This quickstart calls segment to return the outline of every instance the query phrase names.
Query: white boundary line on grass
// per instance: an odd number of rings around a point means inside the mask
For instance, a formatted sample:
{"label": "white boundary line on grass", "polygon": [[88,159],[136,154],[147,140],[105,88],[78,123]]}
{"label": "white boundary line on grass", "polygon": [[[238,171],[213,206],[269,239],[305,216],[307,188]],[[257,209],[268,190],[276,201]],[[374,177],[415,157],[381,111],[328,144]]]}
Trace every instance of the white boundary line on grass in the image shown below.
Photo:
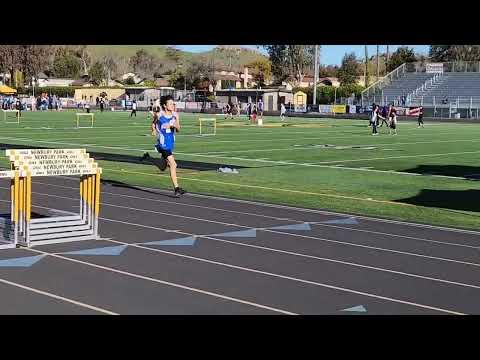
{"label": "white boundary line on grass", "polygon": [[[301,163],[286,161],[263,160],[248,158],[198,154],[199,153],[190,153],[176,152],[176,154],[186,156],[236,160],[269,163],[281,165],[289,165],[298,166],[331,168],[340,169],[371,172],[377,172],[395,174],[414,176],[426,176],[422,174],[394,171],[395,170],[382,170],[359,168],[327,166],[322,164],[329,164],[358,161],[385,160],[399,158],[433,157],[439,156],[465,154],[480,153],[480,151],[473,151],[471,152],[461,152],[437,154],[430,154],[408,155],[393,157],[374,158],[366,159],[357,159],[343,160],[308,163]],[[86,144],[78,143],[72,143],[52,141],[38,140],[22,138],[14,138],[0,137],[0,139],[7,139],[28,142],[48,143],[52,144],[76,146],[86,146]],[[91,143],[90,148],[102,148],[116,150],[120,150],[144,152],[150,151],[152,149],[141,149],[107,146],[92,144]],[[445,175],[430,175],[428,176],[440,177],[464,180],[464,178],[447,176]]]}
{"label": "white boundary line on grass", "polygon": [[365,161],[380,160],[385,160],[403,158],[431,157],[450,155],[469,154],[473,154],[480,153],[480,150],[476,151],[457,152],[447,153],[422,154],[412,155],[395,156],[385,157],[369,158],[357,159],[341,160],[329,161],[325,161],[310,163],[300,163],[284,161],[265,160],[251,159],[239,157],[230,157],[211,155],[205,155],[197,153],[190,153],[176,152],[176,154],[187,156],[199,157],[218,158],[239,160],[250,161],[259,161],[272,163],[285,164],[299,165],[308,166],[313,166],[325,164],[337,163],[350,162]]}
{"label": "white boundary line on grass", "polygon": [[[343,146],[350,147],[369,147],[407,145],[430,144],[444,143],[467,142],[480,142],[480,139],[460,139],[458,140],[450,140],[428,141],[421,142],[387,143],[383,143],[379,144],[375,143],[360,144],[354,145],[334,145],[331,147],[320,147],[324,144],[317,144],[313,146],[294,146],[290,145],[284,148],[259,149],[232,150],[213,152],[206,152],[198,153],[196,154],[213,155],[218,155],[234,153],[266,152],[273,151],[279,151],[306,150],[304,149],[313,150],[339,150],[334,148],[338,146],[343,147]],[[347,148],[341,150],[363,150],[361,149],[351,149]],[[286,140],[284,139],[277,139],[280,140]]]}
{"label": "white boundary line on grass", "polygon": [[[206,194],[194,193],[188,193],[185,195],[192,197],[208,198],[227,202],[233,202],[273,208],[284,209],[301,212],[313,213],[329,215],[333,215],[341,217],[353,217],[364,220],[378,222],[389,223],[422,228],[442,230],[442,231],[463,233],[476,235],[480,235],[480,231],[455,228],[443,226],[415,223],[397,220],[371,217],[358,214],[348,213],[343,213],[332,211],[317,209],[303,208],[286,205],[277,204],[262,202],[218,196]],[[138,187],[142,189],[154,191],[161,191],[160,189],[145,187]],[[62,177],[66,179],[78,181],[78,179],[69,177]],[[169,194],[172,192],[164,192]]]}
{"label": "white boundary line on grass", "polygon": [[[354,217],[358,219],[375,222],[388,223],[423,228],[439,230],[447,232],[456,232],[476,235],[480,235],[480,231],[455,228],[443,226],[415,223],[397,220],[371,217],[363,215],[351,213],[343,213],[332,211],[318,209],[302,208],[286,205],[277,204],[247,200],[215,196],[214,195],[193,193],[188,193],[187,196],[193,197],[208,198],[227,202],[230,201],[239,203],[265,207],[290,210],[309,213],[313,213],[343,217]],[[150,188],[143,188],[149,190],[154,190],[158,191],[158,189]]]}

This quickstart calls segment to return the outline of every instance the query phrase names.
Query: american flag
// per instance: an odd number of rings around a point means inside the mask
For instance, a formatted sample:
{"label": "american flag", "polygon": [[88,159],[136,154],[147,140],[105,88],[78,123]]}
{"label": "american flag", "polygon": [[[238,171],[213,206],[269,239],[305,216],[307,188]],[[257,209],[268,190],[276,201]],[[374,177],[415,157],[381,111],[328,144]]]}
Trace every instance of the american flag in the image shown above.
{"label": "american flag", "polygon": [[420,107],[412,107],[414,108],[407,109],[406,115],[409,116],[418,116],[420,111]]}

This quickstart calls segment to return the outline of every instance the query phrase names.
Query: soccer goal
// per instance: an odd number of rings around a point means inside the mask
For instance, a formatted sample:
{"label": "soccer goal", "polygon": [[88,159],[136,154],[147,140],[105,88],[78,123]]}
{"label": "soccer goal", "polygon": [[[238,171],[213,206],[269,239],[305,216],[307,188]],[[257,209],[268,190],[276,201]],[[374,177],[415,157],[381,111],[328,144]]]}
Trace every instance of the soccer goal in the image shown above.
{"label": "soccer goal", "polygon": [[[12,123],[19,124],[20,114],[19,110],[13,109],[15,110],[6,110],[2,109],[3,113],[3,120],[7,123]],[[15,118],[15,121],[12,121],[12,115],[7,115],[12,113]],[[8,120],[9,119],[11,120]]]}
{"label": "soccer goal", "polygon": [[[94,122],[94,114],[92,113],[76,113],[76,122],[77,128],[93,128]],[[90,120],[87,120],[90,125],[91,126],[80,126],[82,116],[83,117],[90,117]]]}
{"label": "soccer goal", "polygon": [[199,134],[202,135],[216,135],[216,123],[217,119],[215,118],[199,118]]}

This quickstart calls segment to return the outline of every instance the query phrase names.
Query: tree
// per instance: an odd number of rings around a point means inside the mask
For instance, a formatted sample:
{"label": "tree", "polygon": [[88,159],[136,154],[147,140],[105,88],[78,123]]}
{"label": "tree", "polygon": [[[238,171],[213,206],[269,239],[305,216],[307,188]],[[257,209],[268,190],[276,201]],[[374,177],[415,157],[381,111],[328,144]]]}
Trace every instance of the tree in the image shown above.
{"label": "tree", "polygon": [[416,56],[413,48],[409,48],[405,46],[401,47],[400,47],[394,52],[393,52],[387,64],[387,72],[391,72],[392,71],[396,68],[404,63],[416,62],[417,61],[417,57]]}
{"label": "tree", "polygon": [[114,69],[112,69],[112,78],[117,78],[126,73],[131,72],[131,67],[129,63],[129,59],[125,56],[121,56],[115,59],[115,63],[116,65]]}
{"label": "tree", "polygon": [[329,65],[325,66],[319,66],[319,77],[337,77],[338,75],[338,73],[339,67],[335,65]]}
{"label": "tree", "polygon": [[53,72],[56,77],[63,78],[78,78],[80,74],[82,66],[80,59],[72,52],[62,49],[63,50],[58,49],[56,53],[53,62]]}
{"label": "tree", "polygon": [[165,57],[166,59],[171,61],[176,64],[182,57],[180,50],[173,46],[169,46],[166,48]]}
{"label": "tree", "polygon": [[185,72],[178,68],[169,74],[168,79],[170,86],[175,87],[173,88],[179,89],[183,88],[186,80],[185,77]]}
{"label": "tree", "polygon": [[272,65],[269,59],[261,59],[260,60],[256,60],[246,65],[246,66],[251,72],[255,82],[260,86],[265,86],[265,82],[267,82],[271,79],[272,75]]}
{"label": "tree", "polygon": [[287,49],[288,45],[267,45],[263,47],[267,50],[272,66],[272,72],[278,82],[282,82],[288,78],[288,70],[286,65],[287,61]]}
{"label": "tree", "polygon": [[37,75],[41,71],[45,69],[49,64],[51,56],[54,52],[54,47],[47,45],[23,45],[19,47],[21,52],[20,57],[19,66],[19,70],[23,72],[25,79],[30,78]]}
{"label": "tree", "polygon": [[154,88],[156,87],[156,84],[154,80],[145,80],[144,82],[144,86]]}
{"label": "tree", "polygon": [[109,84],[112,77],[112,73],[115,71],[117,66],[116,63],[114,56],[110,53],[111,54],[107,54],[102,58],[102,62],[104,67],[107,80],[107,85]]}
{"label": "tree", "polygon": [[48,65],[52,46],[38,45],[2,45],[0,48],[0,66],[1,70],[10,74],[9,86],[13,86],[12,82],[19,77],[14,75],[17,70],[21,72],[22,76],[25,80],[34,76]]}
{"label": "tree", "polygon": [[147,52],[143,49],[141,49],[136,52],[136,54],[130,58],[130,63],[133,68],[134,72],[144,77],[152,77],[155,72],[160,68],[159,64],[156,58],[152,55]]}
{"label": "tree", "polygon": [[480,61],[480,45],[431,45],[429,51],[429,56],[432,61],[442,62],[457,61]]}
{"label": "tree", "polygon": [[104,66],[101,61],[96,61],[90,68],[89,73],[89,77],[92,82],[93,83],[98,86],[99,85],[103,82],[106,77],[106,74]]}
{"label": "tree", "polygon": [[289,79],[294,81],[296,84],[300,83],[308,70],[314,62],[314,46],[308,45],[266,45],[264,47],[268,52],[272,66],[272,72],[279,82]]}
{"label": "tree", "polygon": [[76,46],[71,46],[71,49],[75,56],[80,59],[81,63],[83,66],[83,74],[87,74],[88,72],[88,67],[90,66],[91,62],[91,57],[88,50],[87,45],[74,45]]}
{"label": "tree", "polygon": [[233,68],[237,68],[240,65],[239,62],[240,57],[241,49],[237,47],[225,46],[218,46],[215,50],[218,59],[220,59],[222,63],[226,65],[228,64],[228,68],[231,72]]}
{"label": "tree", "polygon": [[354,53],[352,53],[344,55],[340,69],[338,71],[338,76],[339,80],[342,85],[348,85],[355,84],[357,80],[358,72],[358,62]]}
{"label": "tree", "polygon": [[11,86],[14,79],[15,74],[15,70],[19,67],[20,59],[20,50],[19,52],[20,46],[18,45],[2,45],[0,48],[0,63],[3,71],[8,72],[10,76],[9,81],[9,85]]}
{"label": "tree", "polygon": [[124,82],[125,85],[135,85],[135,81],[133,77],[132,78],[131,76],[127,78]]}
{"label": "tree", "polygon": [[203,82],[209,79],[209,74],[210,70],[208,64],[200,59],[198,60],[194,60],[186,67],[185,72],[185,76],[187,83],[190,87],[198,87]]}
{"label": "tree", "polygon": [[364,83],[365,87],[368,87],[369,83],[369,79],[368,62],[368,49],[366,44],[364,47],[365,62],[364,73]]}

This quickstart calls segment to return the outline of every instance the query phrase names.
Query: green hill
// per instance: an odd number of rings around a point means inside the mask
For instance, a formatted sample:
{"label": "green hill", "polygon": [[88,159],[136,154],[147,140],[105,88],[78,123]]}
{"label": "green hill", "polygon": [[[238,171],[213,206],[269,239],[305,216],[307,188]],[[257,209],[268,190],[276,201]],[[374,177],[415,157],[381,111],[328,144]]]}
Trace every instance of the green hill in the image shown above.
{"label": "green hill", "polygon": [[[227,68],[231,65],[233,69],[238,69],[255,60],[266,58],[260,52],[245,48],[225,46],[220,46],[206,52],[195,53],[179,50],[180,54],[188,61],[198,59],[204,61],[215,56],[215,61],[218,66],[223,66]],[[138,50],[143,49],[156,57],[161,62],[165,57],[167,46],[163,45],[89,45],[88,50],[93,58],[98,59],[106,55],[111,55],[118,58],[122,57],[127,58],[134,56]]]}

